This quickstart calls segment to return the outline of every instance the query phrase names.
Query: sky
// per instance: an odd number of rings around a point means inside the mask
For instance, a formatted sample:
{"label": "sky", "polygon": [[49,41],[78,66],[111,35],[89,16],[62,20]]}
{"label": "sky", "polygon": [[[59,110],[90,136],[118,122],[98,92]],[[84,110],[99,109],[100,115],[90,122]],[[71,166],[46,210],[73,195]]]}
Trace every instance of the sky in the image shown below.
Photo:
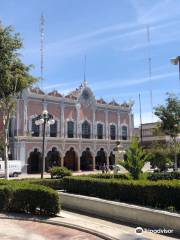
{"label": "sky", "polygon": [[[21,51],[21,57],[26,64],[33,64],[34,68],[31,73],[36,77],[40,77],[40,17],[43,12],[45,18],[44,43],[44,78],[43,83],[38,84],[47,92],[56,89],[61,93],[66,94],[80,85],[84,79],[84,68],[86,73],[86,79],[93,92],[97,99],[103,97],[108,103],[113,99],[120,103],[131,100],[134,101],[133,113],[134,111],[135,126],[139,126],[139,94],[141,95],[142,109],[142,122],[145,123],[158,120],[152,113],[152,108],[160,104],[164,104],[168,92],[179,94],[180,90],[180,83],[178,79],[178,67],[171,64],[170,59],[180,54],[180,0],[33,0],[29,1],[19,0],[0,0],[0,20],[4,26],[12,25],[17,33],[19,32],[23,40],[24,47]],[[151,58],[151,76],[150,78],[148,59]],[[84,63],[86,55],[86,68]],[[151,102],[151,91],[152,93],[152,105]]]}

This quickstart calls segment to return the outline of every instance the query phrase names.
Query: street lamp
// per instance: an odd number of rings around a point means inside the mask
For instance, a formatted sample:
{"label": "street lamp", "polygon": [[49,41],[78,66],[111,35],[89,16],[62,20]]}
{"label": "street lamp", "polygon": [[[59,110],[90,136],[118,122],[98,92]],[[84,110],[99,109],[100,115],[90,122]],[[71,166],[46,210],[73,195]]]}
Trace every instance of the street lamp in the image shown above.
{"label": "street lamp", "polygon": [[47,112],[49,111],[45,110],[44,110],[41,115],[38,115],[37,120],[35,122],[36,125],[43,125],[43,139],[42,154],[41,169],[41,179],[43,179],[43,175],[45,170],[45,158],[44,154],[45,138],[46,128],[46,124],[51,125],[53,125],[55,122],[55,120],[54,120],[52,115]]}
{"label": "street lamp", "polygon": [[179,75],[179,84],[180,82],[180,56],[176,56],[178,57],[173,58],[170,60],[173,65],[178,65]]}

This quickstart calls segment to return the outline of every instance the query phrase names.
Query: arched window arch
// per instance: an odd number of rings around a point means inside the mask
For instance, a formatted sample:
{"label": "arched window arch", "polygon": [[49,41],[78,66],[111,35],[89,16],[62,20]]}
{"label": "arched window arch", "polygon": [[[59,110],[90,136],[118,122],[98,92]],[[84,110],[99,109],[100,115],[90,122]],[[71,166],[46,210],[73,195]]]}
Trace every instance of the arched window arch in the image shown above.
{"label": "arched window arch", "polygon": [[128,136],[127,126],[122,126],[122,140],[127,140]]}
{"label": "arched window arch", "polygon": [[115,140],[116,138],[116,126],[112,124],[111,126],[110,124],[110,136],[111,140]]}
{"label": "arched window arch", "polygon": [[103,124],[99,123],[97,125],[97,137],[98,139],[102,139],[103,137]]}
{"label": "arched window arch", "polygon": [[35,124],[35,121],[39,118],[37,117],[33,117],[32,120],[31,130],[32,136],[37,137],[41,136],[40,135],[40,126]]}
{"label": "arched window arch", "polygon": [[87,120],[83,122],[82,127],[82,138],[90,138],[91,133],[91,129],[90,125]]}
{"label": "arched window arch", "polygon": [[68,138],[73,138],[74,136],[74,122],[72,121],[68,121],[67,124],[67,134]]}
{"label": "arched window arch", "polygon": [[50,127],[50,137],[57,137],[57,120],[55,120],[54,124],[51,124]]}

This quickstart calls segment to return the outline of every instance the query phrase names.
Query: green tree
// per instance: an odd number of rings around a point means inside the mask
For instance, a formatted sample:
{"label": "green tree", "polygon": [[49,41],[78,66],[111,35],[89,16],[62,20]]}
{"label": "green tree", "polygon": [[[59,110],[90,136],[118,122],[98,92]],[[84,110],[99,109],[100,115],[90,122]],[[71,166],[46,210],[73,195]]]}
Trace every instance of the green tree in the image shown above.
{"label": "green tree", "polygon": [[160,105],[155,108],[155,115],[158,116],[161,121],[159,124],[158,128],[164,133],[169,136],[170,136],[171,139],[174,147],[174,170],[177,171],[177,137],[180,132],[180,99],[178,99],[178,97],[172,94],[168,94],[168,99],[167,97],[165,105]]}
{"label": "green tree", "polygon": [[166,143],[155,143],[157,142],[153,143],[147,151],[148,151],[150,155],[150,159],[149,160],[153,168],[157,167],[160,171],[163,171],[167,170],[168,167],[172,166],[172,154],[171,147]]}
{"label": "green tree", "polygon": [[5,166],[5,175],[7,179],[9,176],[7,164],[8,164],[8,144],[9,146],[8,134],[9,122],[15,108],[16,103],[16,99],[22,90],[33,84],[37,79],[35,78],[29,73],[32,67],[32,65],[27,66],[21,61],[20,56],[18,52],[23,46],[22,41],[19,34],[15,33],[11,26],[5,27],[4,28],[0,21],[0,109],[2,113],[3,117],[3,143]]}
{"label": "green tree", "polygon": [[140,145],[139,141],[137,138],[133,138],[132,142],[129,147],[126,151],[126,157],[124,161],[120,163],[121,165],[129,171],[133,178],[134,179],[139,179],[141,172],[142,174],[142,169],[147,161],[149,160],[149,155],[145,150],[144,151]]}

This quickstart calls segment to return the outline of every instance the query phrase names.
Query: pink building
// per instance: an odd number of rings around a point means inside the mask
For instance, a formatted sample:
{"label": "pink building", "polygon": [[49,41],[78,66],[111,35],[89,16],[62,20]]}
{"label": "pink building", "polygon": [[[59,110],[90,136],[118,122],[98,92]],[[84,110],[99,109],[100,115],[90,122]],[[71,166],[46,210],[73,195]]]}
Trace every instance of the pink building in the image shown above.
{"label": "pink building", "polygon": [[54,165],[59,165],[64,166],[75,171],[84,170],[91,170],[98,169],[105,164],[109,166],[114,164],[114,160],[113,149],[116,145],[116,141],[120,139],[125,149],[133,133],[133,124],[132,103],[117,104],[114,100],[108,104],[102,99],[97,100],[92,91],[85,81],[80,87],[64,96],[55,91],[46,94],[38,88],[33,88],[25,90],[17,101],[17,113],[11,124],[14,135],[13,148],[14,158],[22,161],[24,167],[24,171],[29,173],[40,172],[40,165],[42,146],[42,127],[34,124],[37,117],[45,109],[55,118],[55,124],[47,127],[46,132],[45,152],[46,160],[46,169]]}

